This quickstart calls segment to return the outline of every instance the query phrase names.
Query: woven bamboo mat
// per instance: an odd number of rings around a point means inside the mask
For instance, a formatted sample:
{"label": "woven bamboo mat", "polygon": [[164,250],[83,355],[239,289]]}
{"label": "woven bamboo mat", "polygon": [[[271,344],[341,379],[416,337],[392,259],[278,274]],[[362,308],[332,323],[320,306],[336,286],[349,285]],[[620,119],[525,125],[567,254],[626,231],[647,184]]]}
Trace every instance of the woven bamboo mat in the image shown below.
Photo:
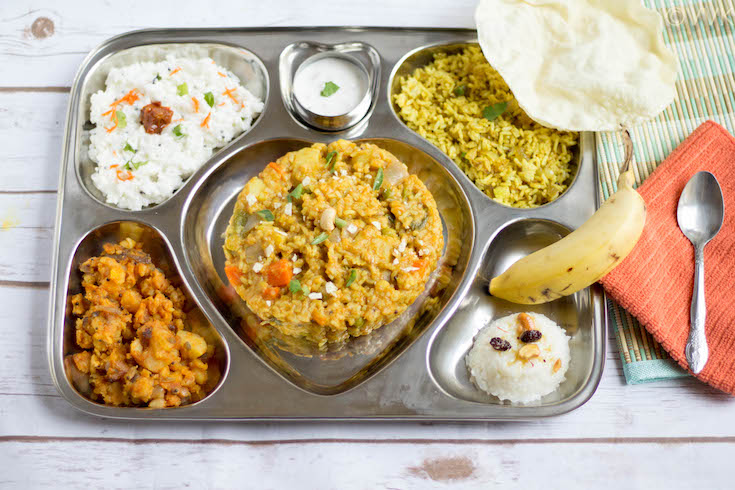
{"label": "woven bamboo mat", "polygon": [[[664,40],[673,49],[679,60],[679,70],[676,85],[677,96],[674,102],[656,118],[631,130],[634,147],[633,167],[639,184],[698,126],[706,120],[715,120],[735,135],[735,6],[732,0],[697,1],[693,0],[644,0],[645,5],[659,12],[664,20]],[[676,368],[668,355],[637,320],[614,302],[609,301],[608,308],[610,323],[615,330],[626,377],[631,384],[682,376],[685,372]],[[615,184],[624,155],[622,139],[619,132],[603,132],[596,135],[597,156],[600,176],[600,195],[606,199],[616,188]]]}

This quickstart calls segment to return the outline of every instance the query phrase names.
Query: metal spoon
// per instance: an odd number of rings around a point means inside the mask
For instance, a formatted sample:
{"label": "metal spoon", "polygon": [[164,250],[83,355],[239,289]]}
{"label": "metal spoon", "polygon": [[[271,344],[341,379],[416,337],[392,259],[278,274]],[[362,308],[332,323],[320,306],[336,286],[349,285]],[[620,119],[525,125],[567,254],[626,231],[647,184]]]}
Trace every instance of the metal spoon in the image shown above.
{"label": "metal spoon", "polygon": [[690,315],[690,330],[685,352],[686,358],[691,371],[696,374],[702,371],[708,359],[708,348],[705,333],[706,310],[704,282],[704,246],[714,238],[721,228],[724,217],[724,203],[721,189],[717,180],[713,174],[708,172],[698,172],[687,183],[680,197],[677,212],[678,225],[685,236],[691,241],[695,251],[695,268],[694,285]]}

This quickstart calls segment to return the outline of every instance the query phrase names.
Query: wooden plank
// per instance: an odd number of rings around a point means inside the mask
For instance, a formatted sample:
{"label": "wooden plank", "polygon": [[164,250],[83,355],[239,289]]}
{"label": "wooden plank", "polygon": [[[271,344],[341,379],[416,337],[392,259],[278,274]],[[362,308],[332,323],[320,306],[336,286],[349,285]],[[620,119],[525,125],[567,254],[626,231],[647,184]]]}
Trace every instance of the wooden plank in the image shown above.
{"label": "wooden plank", "polygon": [[154,27],[234,27],[344,25],[364,24],[382,26],[473,27],[474,0],[455,0],[450,5],[444,0],[426,0],[419,2],[397,2],[389,0],[320,1],[317,6],[313,1],[274,0],[267,2],[255,2],[229,7],[223,5],[208,7],[200,1],[182,0],[175,3],[135,0],[115,3],[85,2],[65,2],[62,9],[30,8],[23,2],[3,2],[0,6],[0,66],[4,66],[0,86],[11,87],[42,86],[70,86],[77,70],[87,53],[108,38],[134,29]]}
{"label": "wooden plank", "polygon": [[429,433],[425,424],[414,423],[334,424],[252,424],[188,422],[156,424],[99,419],[81,414],[58,396],[48,373],[46,350],[46,308],[48,299],[47,290],[0,286],[0,297],[5,308],[0,308],[0,407],[0,434],[61,437],[76,436],[104,437],[211,438],[243,440],[342,437],[347,434],[352,438],[421,438],[430,433],[433,439],[489,438],[498,439],[657,437],[735,437],[735,400],[693,379],[638,386],[624,386],[618,355],[613,343],[609,349],[607,368],[597,394],[583,407],[567,415],[528,423],[498,424],[432,424]]}
{"label": "wooden plank", "polygon": [[57,189],[68,95],[67,93],[47,92],[0,92],[0,152],[2,159],[0,174],[0,192],[41,191],[53,191]]}
{"label": "wooden plank", "polygon": [[56,204],[56,194],[50,193],[15,194],[0,193],[0,248],[3,252],[0,256],[0,281],[27,282],[48,282],[50,275],[50,260]]}
{"label": "wooden plank", "polygon": [[621,488],[665,488],[669,489],[724,488],[720,483],[731,480],[729,462],[735,443],[637,443],[515,443],[511,442],[455,444],[332,442],[281,444],[179,443],[175,444],[159,441],[112,442],[48,440],[0,441],[0,454],[5,468],[0,477],[0,485],[12,488],[74,487],[83,488],[216,488],[423,489],[455,487],[466,489],[484,489],[493,484],[506,489],[553,488],[588,488],[617,490]]}

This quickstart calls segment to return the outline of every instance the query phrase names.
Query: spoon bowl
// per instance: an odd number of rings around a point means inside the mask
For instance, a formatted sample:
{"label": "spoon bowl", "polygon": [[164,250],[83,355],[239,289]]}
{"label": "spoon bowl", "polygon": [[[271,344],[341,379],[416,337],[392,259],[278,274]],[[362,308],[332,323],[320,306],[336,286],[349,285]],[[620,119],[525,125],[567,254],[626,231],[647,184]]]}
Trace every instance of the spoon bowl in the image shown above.
{"label": "spoon bowl", "polygon": [[685,350],[687,361],[692,372],[696,374],[702,371],[708,359],[708,349],[705,332],[706,312],[704,281],[704,246],[717,235],[724,221],[724,202],[720,184],[711,172],[698,172],[687,183],[680,197],[677,212],[677,221],[682,232],[692,243],[695,253],[695,273],[693,293],[690,315],[690,331]]}
{"label": "spoon bowl", "polygon": [[717,235],[723,223],[724,217],[724,204],[721,189],[717,180],[711,172],[698,172],[690,180],[685,187],[680,197],[677,212],[677,221],[682,232],[696,247],[696,243],[705,244]]}

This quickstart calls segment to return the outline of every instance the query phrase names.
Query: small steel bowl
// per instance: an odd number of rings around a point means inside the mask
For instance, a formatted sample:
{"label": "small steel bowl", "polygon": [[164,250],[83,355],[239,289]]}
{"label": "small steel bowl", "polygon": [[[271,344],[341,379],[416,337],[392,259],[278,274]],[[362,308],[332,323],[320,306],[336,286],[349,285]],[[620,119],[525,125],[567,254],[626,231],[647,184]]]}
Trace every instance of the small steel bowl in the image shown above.
{"label": "small steel bowl", "polygon": [[362,72],[365,78],[365,94],[359,103],[351,110],[344,114],[333,116],[326,116],[315,113],[302,105],[293,91],[291,94],[291,99],[294,111],[305,123],[315,128],[326,131],[341,131],[349,128],[355,125],[363,119],[370,108],[372,100],[372,92],[370,89],[371,82],[369,72],[362,62],[356,58],[347,54],[335,51],[327,51],[316,54],[306,59],[299,67],[294,75],[294,81],[300,71],[310,64],[315,62],[324,58],[339,58],[347,61],[357,66]]}

